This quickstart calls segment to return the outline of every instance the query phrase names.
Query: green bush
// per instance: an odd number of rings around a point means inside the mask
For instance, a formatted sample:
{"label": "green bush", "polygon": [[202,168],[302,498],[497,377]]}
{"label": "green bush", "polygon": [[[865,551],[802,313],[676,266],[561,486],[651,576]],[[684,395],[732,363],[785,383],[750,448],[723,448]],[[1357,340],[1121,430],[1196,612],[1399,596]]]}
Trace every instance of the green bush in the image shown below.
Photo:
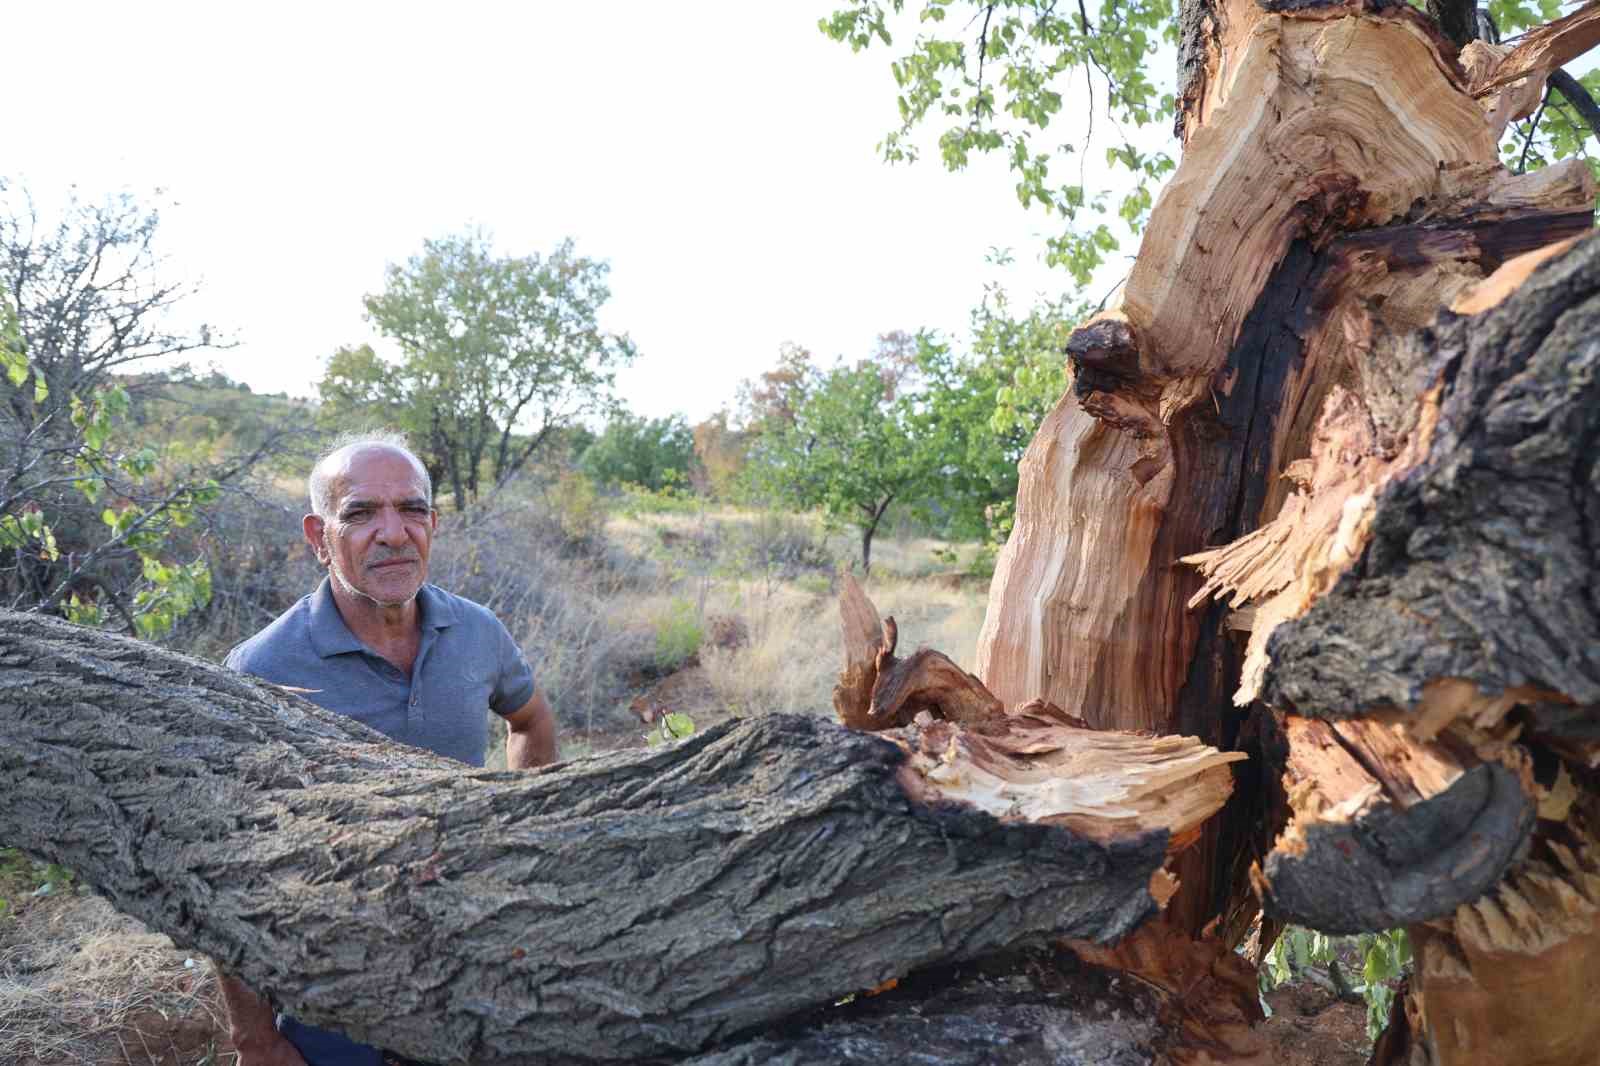
{"label": "green bush", "polygon": [[696,655],[703,640],[703,628],[694,605],[684,598],[673,599],[666,611],[655,622],[655,666],[664,671],[676,669]]}
{"label": "green bush", "polygon": [[[1360,996],[1367,1006],[1367,1030],[1369,1038],[1375,1040],[1388,1024],[1397,979],[1403,976],[1413,959],[1406,930],[1398,929],[1375,933],[1363,933],[1354,938],[1331,938],[1327,934],[1291,925],[1281,933],[1260,969],[1260,985],[1263,993],[1289,981],[1299,973],[1326,968],[1329,982],[1338,992],[1346,989]],[[1360,971],[1360,981],[1348,981],[1341,969],[1341,959]]]}

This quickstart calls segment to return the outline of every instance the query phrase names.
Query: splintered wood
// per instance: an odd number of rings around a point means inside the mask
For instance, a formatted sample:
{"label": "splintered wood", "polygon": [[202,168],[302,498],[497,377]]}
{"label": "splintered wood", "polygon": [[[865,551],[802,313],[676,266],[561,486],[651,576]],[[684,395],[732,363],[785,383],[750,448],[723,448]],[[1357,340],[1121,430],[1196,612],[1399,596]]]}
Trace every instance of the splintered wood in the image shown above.
{"label": "splintered wood", "polygon": [[1166,1027],[1177,1035],[1157,1060],[1177,1066],[1272,1066],[1265,1044],[1252,1027],[1263,1020],[1256,968],[1217,936],[1207,934],[1195,939],[1158,917],[1110,948],[1076,940],[1068,945],[1084,962],[1128,973],[1161,992],[1160,1009]]}
{"label": "splintered wood", "polygon": [[[1593,188],[1579,166],[1503,189],[1493,130],[1441,38],[1422,15],[1405,8],[1345,4],[1266,11],[1245,0],[1217,4],[1200,86],[1185,91],[1185,149],[1179,169],[1154,208],[1120,307],[1079,328],[1068,345],[1074,386],[1042,424],[1021,465],[1015,530],[1000,557],[979,645],[976,674],[1008,705],[1039,697],[1072,709],[1097,727],[1171,730],[1202,625],[1186,605],[1198,583],[1172,560],[1208,547],[1219,529],[1245,532],[1274,517],[1285,496],[1275,476],[1304,451],[1331,384],[1366,380],[1359,358],[1381,339],[1423,325],[1440,305],[1514,255],[1589,225]],[[1293,348],[1257,367],[1244,361],[1263,357],[1235,350],[1252,313],[1270,323],[1292,317]],[[1326,264],[1305,253],[1303,267],[1289,262],[1297,242],[1326,249],[1340,234],[1429,219],[1365,250],[1354,243]],[[1256,499],[1249,478],[1268,480],[1259,510],[1235,514],[1236,501]],[[1259,425],[1265,442],[1240,440],[1238,427]],[[1470,219],[1469,226],[1446,234],[1451,218]],[[1321,288],[1298,303],[1308,279]],[[1251,465],[1263,450],[1270,454],[1264,470]]]}
{"label": "splintered wood", "polygon": [[[1003,821],[1062,826],[1102,844],[1159,830],[1169,835],[1169,853],[1193,844],[1200,825],[1226,802],[1234,784],[1229,764],[1246,758],[1243,752],[1221,752],[1193,738],[1095,730],[1060,708],[1038,700],[1007,711],[976,679],[938,652],[923,648],[904,661],[893,655],[898,631],[891,618],[877,626],[875,609],[853,577],[844,577],[840,606],[847,658],[835,696],[835,709],[844,724],[877,731],[908,754],[899,779],[909,795],[930,803],[961,803]],[[1158,900],[1170,882],[1151,885]]]}
{"label": "splintered wood", "polygon": [[1600,1011],[1594,1010],[1594,990],[1600,986],[1600,853],[1592,810],[1573,812],[1563,823],[1543,823],[1530,854],[1494,890],[1442,920],[1409,928],[1417,965],[1412,984],[1413,1043],[1427,1050],[1431,1066],[1464,1066],[1482,1063],[1516,1063],[1520,1066],[1551,1066],[1594,1061],[1600,1042]]}
{"label": "splintered wood", "polygon": [[1600,3],[1592,3],[1522,36],[1515,46],[1472,41],[1462,50],[1461,63],[1468,76],[1468,91],[1479,101],[1497,138],[1509,124],[1532,113],[1546,93],[1546,80],[1551,73],[1600,44]]}
{"label": "splintered wood", "polygon": [[1192,843],[1200,824],[1221,807],[1233,790],[1228,764],[1247,758],[1242,752],[1220,752],[1189,737],[1143,735],[1090,729],[1055,706],[1036,702],[1005,716],[1006,729],[986,735],[926,716],[887,736],[911,755],[903,775],[913,793],[965,802],[1000,819],[1064,825],[1101,843],[1159,828],[1171,834],[1170,850],[1180,850]]}
{"label": "splintered wood", "polygon": [[1354,395],[1335,386],[1313,440],[1311,457],[1291,464],[1285,476],[1300,486],[1272,521],[1224,547],[1186,556],[1181,560],[1198,568],[1206,581],[1188,602],[1193,609],[1212,597],[1225,598],[1234,609],[1253,603],[1248,647],[1234,704],[1245,706],[1258,697],[1268,662],[1267,643],[1276,626],[1303,614],[1360,555],[1366,544],[1377,492],[1391,478],[1403,473],[1425,455],[1437,414],[1436,396],[1424,400],[1416,429],[1400,456],[1386,457],[1379,452],[1369,414]]}

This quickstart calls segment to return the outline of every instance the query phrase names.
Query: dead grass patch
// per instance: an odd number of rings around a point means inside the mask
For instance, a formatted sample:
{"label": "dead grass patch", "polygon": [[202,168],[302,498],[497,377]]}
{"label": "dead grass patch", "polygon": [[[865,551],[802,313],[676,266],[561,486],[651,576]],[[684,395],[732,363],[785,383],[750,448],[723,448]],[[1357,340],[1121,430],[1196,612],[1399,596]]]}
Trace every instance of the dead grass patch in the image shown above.
{"label": "dead grass patch", "polygon": [[68,892],[31,902],[0,924],[0,1062],[22,1066],[217,1066],[233,1060],[226,1048],[226,1024],[214,975],[208,961],[176,949],[170,939],[121,914],[100,898],[83,892]]}

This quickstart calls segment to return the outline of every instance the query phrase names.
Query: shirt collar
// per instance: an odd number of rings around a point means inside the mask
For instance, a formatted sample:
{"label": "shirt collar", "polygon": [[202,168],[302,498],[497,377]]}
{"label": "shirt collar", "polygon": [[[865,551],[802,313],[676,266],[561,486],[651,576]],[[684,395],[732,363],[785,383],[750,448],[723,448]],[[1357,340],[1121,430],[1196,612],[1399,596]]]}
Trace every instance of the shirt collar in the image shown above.
{"label": "shirt collar", "polygon": [[[331,590],[331,579],[326,575],[311,597],[309,617],[309,637],[312,648],[322,658],[366,650],[364,644],[353,634],[340,615]],[[452,625],[457,619],[455,607],[446,596],[432,585],[424,584],[417,594],[422,629],[440,629]]]}

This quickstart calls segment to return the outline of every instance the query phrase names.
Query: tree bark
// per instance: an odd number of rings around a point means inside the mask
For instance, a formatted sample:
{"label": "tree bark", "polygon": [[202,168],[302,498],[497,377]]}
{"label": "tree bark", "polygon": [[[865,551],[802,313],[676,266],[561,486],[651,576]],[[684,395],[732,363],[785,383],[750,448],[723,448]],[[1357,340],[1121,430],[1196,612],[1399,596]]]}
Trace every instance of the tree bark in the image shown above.
{"label": "tree bark", "polygon": [[147,646],[31,615],[0,615],[0,840],[72,867],[120,908],[202,952],[300,1018],[423,1059],[496,1063],[625,1061],[690,1054],[933,963],[948,963],[1049,934],[1110,941],[1152,913],[1168,892],[1167,853],[1227,796],[1226,758],[1170,739],[1124,738],[1133,750],[1163,751],[1159,779],[1105,792],[1077,758],[1052,771],[1049,756],[1089,730],[1030,719],[1011,750],[1003,730],[989,730],[975,756],[955,725],[933,721],[884,740],[804,717],[777,716],[716,727],[667,749],[618,753],[531,773],[479,771],[396,744],[270,685]]}
{"label": "tree bark", "polygon": [[[1599,756],[1592,517],[1595,375],[1582,251],[1535,270],[1593,227],[1594,184],[1576,161],[1513,177],[1496,160],[1498,134],[1538,104],[1549,74],[1600,39],[1600,4],[1591,4],[1505,47],[1473,43],[1463,52],[1407,5],[1188,0],[1180,13],[1179,129],[1185,155],[1153,212],[1120,306],[1077,329],[1067,346],[1072,388],[1041,427],[1021,466],[1015,529],[996,568],[976,673],[1007,706],[1042,698],[1098,727],[1187,733],[1223,749],[1251,747],[1234,800],[1176,867],[1183,884],[1167,919],[1192,935],[1214,927],[1228,943],[1243,935],[1259,890],[1282,916],[1331,928],[1452,927],[1451,950],[1430,947],[1434,976],[1418,977],[1417,1041],[1445,1061],[1535,1061],[1512,1051],[1546,1046],[1531,1030],[1492,1045],[1504,1055],[1484,1057],[1481,1020],[1458,1021],[1478,1000],[1441,976],[1475,949],[1527,982],[1520,1026],[1535,1026],[1539,965],[1586,980],[1585,961],[1563,970],[1539,950],[1465,932],[1471,906],[1540,915],[1571,960],[1583,960],[1588,925],[1558,919],[1547,894],[1511,889],[1530,852],[1556,874],[1562,846],[1534,824]],[[1566,869],[1559,899],[1585,899],[1582,877]]]}

